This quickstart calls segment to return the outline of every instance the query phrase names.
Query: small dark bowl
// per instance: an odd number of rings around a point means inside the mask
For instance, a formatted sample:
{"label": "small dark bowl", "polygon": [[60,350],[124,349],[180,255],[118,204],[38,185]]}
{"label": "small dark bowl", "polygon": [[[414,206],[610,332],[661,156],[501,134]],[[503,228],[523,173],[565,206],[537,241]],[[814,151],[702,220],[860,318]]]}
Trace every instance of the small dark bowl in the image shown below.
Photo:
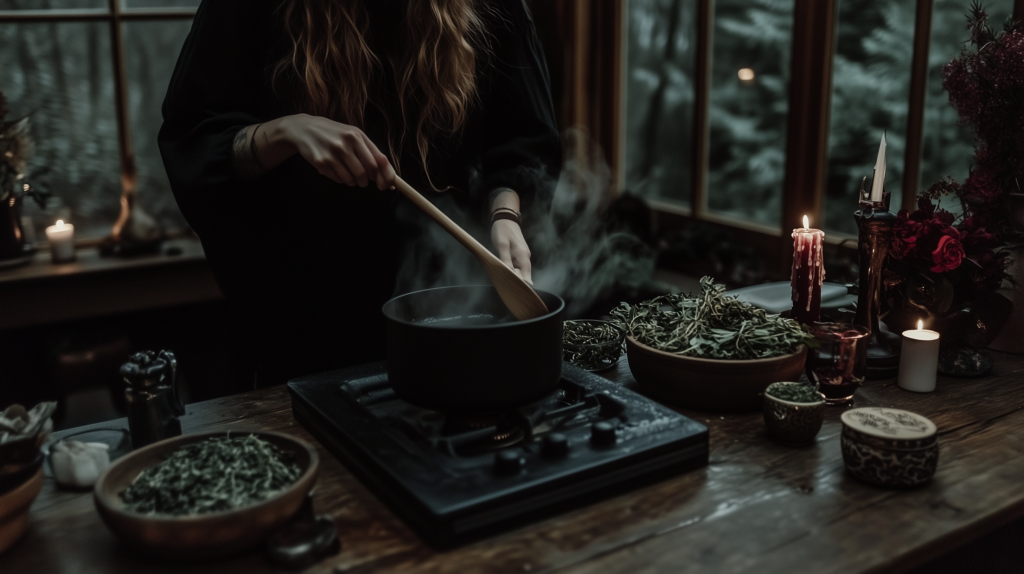
{"label": "small dark bowl", "polygon": [[[592,372],[600,372],[615,366],[621,355],[625,335],[625,331],[613,322],[600,320],[570,320],[563,323],[589,324],[594,325],[609,325],[620,335],[615,339],[599,343],[578,345],[565,342],[563,334],[563,360]],[[593,364],[580,359],[571,359],[573,353],[589,353],[596,354],[597,363]]]}
{"label": "small dark bowl", "polygon": [[[142,471],[161,462],[180,447],[229,434],[223,431],[186,435],[167,439],[137,450],[114,463],[97,481],[94,490],[94,503],[105,524],[132,548],[153,556],[178,561],[205,559],[233,554],[257,546],[287,523],[301,507],[307,495],[316,483],[319,466],[319,458],[315,448],[306,442],[286,434],[271,432],[244,433],[254,435],[293,455],[302,473],[295,483],[269,499],[259,503],[230,511],[187,516],[151,516],[126,511],[120,493],[132,483]],[[243,433],[232,430],[235,437]]]}

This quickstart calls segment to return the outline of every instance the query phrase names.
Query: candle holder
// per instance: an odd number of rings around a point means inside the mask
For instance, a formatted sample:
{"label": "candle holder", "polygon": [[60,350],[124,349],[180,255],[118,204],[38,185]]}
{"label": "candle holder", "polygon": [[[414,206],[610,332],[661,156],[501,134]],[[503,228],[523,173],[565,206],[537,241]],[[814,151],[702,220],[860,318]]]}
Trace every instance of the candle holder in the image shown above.
{"label": "candle holder", "polygon": [[857,292],[858,298],[854,323],[870,330],[866,354],[867,378],[872,379],[894,377],[898,372],[900,356],[900,337],[882,329],[879,320],[882,274],[892,233],[897,217],[889,210],[890,194],[886,191],[881,202],[871,201],[862,197],[859,209],[854,215],[859,231],[858,243],[860,276]]}

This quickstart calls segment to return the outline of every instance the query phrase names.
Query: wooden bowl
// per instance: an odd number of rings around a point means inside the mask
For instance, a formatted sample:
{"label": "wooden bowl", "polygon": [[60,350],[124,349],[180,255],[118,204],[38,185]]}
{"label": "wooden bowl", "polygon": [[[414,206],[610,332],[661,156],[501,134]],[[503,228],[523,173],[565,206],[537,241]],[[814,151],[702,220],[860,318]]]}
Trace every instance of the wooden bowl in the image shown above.
{"label": "wooden bowl", "polygon": [[0,496],[0,555],[18,541],[28,528],[29,511],[32,503],[41,491],[44,482],[42,469],[39,468],[32,477],[20,485]]}
{"label": "wooden bowl", "polygon": [[234,436],[251,434],[269,442],[285,452],[293,454],[302,474],[294,484],[266,501],[231,511],[188,516],[149,516],[126,511],[119,494],[132,483],[143,470],[159,463],[180,447],[214,437],[227,436],[228,432],[212,432],[188,435],[167,439],[135,451],[114,463],[98,480],[94,489],[94,502],[105,524],[129,546],[146,554],[174,560],[191,560],[218,557],[240,552],[258,545],[294,516],[315,484],[319,468],[319,460],[315,448],[306,442],[285,434],[270,432],[241,433],[233,431]]}
{"label": "wooden bowl", "polygon": [[687,357],[661,351],[637,342],[633,337],[626,336],[627,354],[630,370],[644,392],[656,400],[677,406],[712,412],[747,412],[762,409],[762,394],[770,383],[797,380],[803,371],[808,349],[802,344],[795,353],[773,358],[748,360],[722,360]]}

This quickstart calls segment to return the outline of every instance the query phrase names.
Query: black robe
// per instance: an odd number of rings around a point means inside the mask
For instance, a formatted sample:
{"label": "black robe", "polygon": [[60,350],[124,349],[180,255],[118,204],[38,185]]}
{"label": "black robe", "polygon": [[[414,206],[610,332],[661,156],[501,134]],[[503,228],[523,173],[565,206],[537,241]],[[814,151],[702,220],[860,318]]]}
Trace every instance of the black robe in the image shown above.
{"label": "black robe", "polygon": [[[159,144],[171,186],[183,214],[200,238],[240,333],[255,358],[260,383],[280,383],[298,375],[381,359],[384,355],[384,324],[380,306],[394,294],[396,271],[404,244],[416,239],[416,229],[395,216],[407,201],[394,191],[342,186],[322,176],[298,154],[257,180],[243,181],[234,174],[231,157],[233,139],[243,127],[301,111],[270,82],[270,67],[288,48],[278,9],[283,0],[203,0],[181,53],[164,102]],[[526,205],[545,192],[537,172],[553,178],[561,161],[547,69],[535,30],[523,0],[487,0],[480,11],[490,32],[490,52],[476,69],[479,98],[464,129],[456,137],[437,137],[430,152],[430,174],[436,186],[451,186],[459,202],[481,214],[493,189],[507,186],[517,191]],[[381,88],[373,96],[382,106],[368,106],[363,129],[383,153],[389,154],[382,108],[387,109],[394,89]],[[371,45],[378,53],[386,51],[392,23],[381,14],[387,0],[365,0],[371,8]],[[422,192],[430,193],[417,153],[408,144],[400,157],[403,178]]]}

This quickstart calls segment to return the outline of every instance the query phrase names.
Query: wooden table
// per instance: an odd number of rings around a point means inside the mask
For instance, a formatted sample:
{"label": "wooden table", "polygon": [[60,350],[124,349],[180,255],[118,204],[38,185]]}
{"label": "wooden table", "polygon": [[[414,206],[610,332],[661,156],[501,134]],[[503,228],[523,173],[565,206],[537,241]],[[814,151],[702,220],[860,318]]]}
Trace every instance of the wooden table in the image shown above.
{"label": "wooden table", "polygon": [[[710,426],[711,454],[709,467],[453,551],[439,553],[428,548],[327,451],[321,449],[324,465],[316,496],[318,510],[336,516],[344,550],[313,568],[311,572],[451,572],[455,573],[618,572],[855,572],[904,570],[947,552],[1024,515],[1024,384],[1024,357],[996,356],[996,375],[980,380],[941,379],[936,393],[920,395],[900,390],[893,381],[871,381],[857,393],[857,404],[904,408],[930,417],[939,427],[941,452],[938,473],[929,485],[915,490],[885,490],[862,484],[844,472],[839,445],[840,409],[830,409],[815,447],[789,448],[771,443],[765,436],[760,413],[721,416],[682,411]],[[0,558],[0,573],[155,573],[184,571],[217,574],[274,572],[258,553],[186,568],[148,562],[130,555],[104,527],[94,509],[90,494],[59,491],[50,479],[32,509],[31,528],[25,539]],[[288,393],[281,386],[187,406],[184,431],[262,429],[283,431],[313,440],[292,418]],[[623,384],[635,385],[624,360],[608,377]]]}

